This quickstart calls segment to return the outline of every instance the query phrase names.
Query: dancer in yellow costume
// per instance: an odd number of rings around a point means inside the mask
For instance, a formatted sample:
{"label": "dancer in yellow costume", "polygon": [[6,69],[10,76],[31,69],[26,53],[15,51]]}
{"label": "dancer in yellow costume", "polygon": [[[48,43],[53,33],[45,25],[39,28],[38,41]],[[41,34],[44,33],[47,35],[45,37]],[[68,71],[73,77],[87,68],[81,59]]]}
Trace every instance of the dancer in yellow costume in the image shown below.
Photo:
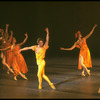
{"label": "dancer in yellow costume", "polygon": [[46,29],[45,29],[47,33],[46,40],[45,44],[43,46],[43,42],[41,38],[39,38],[37,39],[37,43],[38,45],[33,46],[29,47],[25,47],[25,48],[19,50],[19,52],[31,49],[34,51],[35,51],[36,57],[38,68],[38,73],[37,74],[39,83],[39,87],[37,88],[42,89],[42,78],[43,78],[48,82],[52,89],[55,89],[55,86],[53,84],[45,74],[45,63],[46,65],[45,59],[44,61],[46,50],[50,47],[48,46],[49,40],[49,31],[47,27]]}

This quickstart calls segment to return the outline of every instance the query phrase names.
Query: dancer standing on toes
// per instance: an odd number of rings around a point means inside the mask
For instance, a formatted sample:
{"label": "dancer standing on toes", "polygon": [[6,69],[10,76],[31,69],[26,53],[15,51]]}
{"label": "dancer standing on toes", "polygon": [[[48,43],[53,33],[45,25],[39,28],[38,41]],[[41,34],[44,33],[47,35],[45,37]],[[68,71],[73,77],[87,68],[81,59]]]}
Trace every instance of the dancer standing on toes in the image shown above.
{"label": "dancer standing on toes", "polygon": [[76,47],[80,49],[79,58],[79,60],[78,69],[82,69],[83,68],[82,72],[82,76],[85,76],[85,69],[89,76],[90,74],[90,70],[87,69],[87,67],[92,67],[91,57],[89,49],[86,42],[87,38],[89,38],[92,34],[94,30],[97,26],[96,23],[90,33],[86,36],[82,38],[81,32],[79,30],[75,35],[75,37],[78,38],[77,42],[75,42],[73,46],[70,48],[61,48],[61,50],[72,50]]}
{"label": "dancer standing on toes", "polygon": [[47,33],[46,40],[45,44],[43,46],[43,40],[40,38],[37,39],[37,44],[39,44],[34,46],[28,47],[26,47],[20,50],[19,52],[26,50],[33,49],[31,50],[35,51],[37,61],[38,69],[38,73],[37,73],[39,85],[38,88],[41,89],[42,89],[42,78],[43,78],[48,82],[51,87],[51,88],[55,89],[55,86],[53,84],[45,74],[45,63],[46,65],[45,59],[44,61],[46,50],[50,47],[48,46],[49,40],[49,31],[47,27],[46,29],[45,29]]}
{"label": "dancer standing on toes", "polygon": [[21,53],[19,52],[21,45],[23,45],[26,41],[28,37],[28,36],[29,35],[25,34],[26,37],[22,43],[16,44],[16,40],[13,36],[12,44],[13,45],[3,49],[0,49],[1,50],[3,51],[11,49],[12,53],[11,58],[10,58],[12,61],[12,67],[14,70],[14,80],[17,80],[17,76],[20,75],[25,79],[27,79],[25,75],[24,74],[28,72],[27,66],[25,61]]}

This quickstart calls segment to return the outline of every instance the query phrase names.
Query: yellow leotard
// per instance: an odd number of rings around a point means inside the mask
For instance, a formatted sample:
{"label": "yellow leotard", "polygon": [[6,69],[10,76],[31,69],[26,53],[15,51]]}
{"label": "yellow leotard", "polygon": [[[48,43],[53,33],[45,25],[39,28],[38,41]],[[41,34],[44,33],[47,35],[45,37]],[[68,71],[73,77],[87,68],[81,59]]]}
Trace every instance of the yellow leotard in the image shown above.
{"label": "yellow leotard", "polygon": [[37,62],[37,65],[39,65],[43,62],[41,61],[44,61],[46,51],[49,47],[48,45],[46,48],[45,44],[40,50],[39,53],[36,52],[37,48],[38,45],[34,45],[36,46],[32,46],[32,50],[35,51],[36,58]]}

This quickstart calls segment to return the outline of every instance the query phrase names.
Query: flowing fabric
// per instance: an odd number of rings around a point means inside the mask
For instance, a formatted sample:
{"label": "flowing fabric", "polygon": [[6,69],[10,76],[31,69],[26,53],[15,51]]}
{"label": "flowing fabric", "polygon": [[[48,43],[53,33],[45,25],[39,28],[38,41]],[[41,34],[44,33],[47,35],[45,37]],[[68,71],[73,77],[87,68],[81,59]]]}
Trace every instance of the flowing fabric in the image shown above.
{"label": "flowing fabric", "polygon": [[26,73],[28,72],[28,69],[25,61],[24,58],[20,52],[18,52],[20,49],[20,45],[18,44],[13,47],[12,48],[13,55],[12,59],[13,57],[13,61],[12,65],[14,69],[14,74],[15,76],[18,75],[19,72]]}
{"label": "flowing fabric", "polygon": [[[89,49],[87,45],[86,40],[87,39],[83,38],[83,42],[81,43],[77,43],[77,46],[76,47],[80,49],[79,57],[82,56],[83,56],[84,61],[83,62],[86,67],[92,67],[91,57]],[[82,66],[80,64],[80,58],[78,64],[78,69],[82,69]]]}

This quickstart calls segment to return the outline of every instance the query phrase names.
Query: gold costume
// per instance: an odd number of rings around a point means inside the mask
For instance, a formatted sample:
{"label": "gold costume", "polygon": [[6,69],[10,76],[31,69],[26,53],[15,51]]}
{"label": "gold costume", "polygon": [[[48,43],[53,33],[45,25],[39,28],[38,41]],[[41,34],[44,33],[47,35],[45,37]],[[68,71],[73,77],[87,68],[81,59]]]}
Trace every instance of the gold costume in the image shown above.
{"label": "gold costume", "polygon": [[46,50],[50,47],[48,46],[46,47],[45,45],[40,49],[38,53],[37,54],[37,49],[38,45],[34,45],[36,46],[32,46],[32,50],[35,51],[36,58],[38,67],[38,73],[37,73],[39,84],[39,89],[42,89],[42,78],[43,78],[48,82],[51,87],[51,88],[55,89],[54,84],[53,86],[53,82],[52,84],[51,82],[47,76],[45,74],[45,63],[46,65],[45,59],[44,61]]}

